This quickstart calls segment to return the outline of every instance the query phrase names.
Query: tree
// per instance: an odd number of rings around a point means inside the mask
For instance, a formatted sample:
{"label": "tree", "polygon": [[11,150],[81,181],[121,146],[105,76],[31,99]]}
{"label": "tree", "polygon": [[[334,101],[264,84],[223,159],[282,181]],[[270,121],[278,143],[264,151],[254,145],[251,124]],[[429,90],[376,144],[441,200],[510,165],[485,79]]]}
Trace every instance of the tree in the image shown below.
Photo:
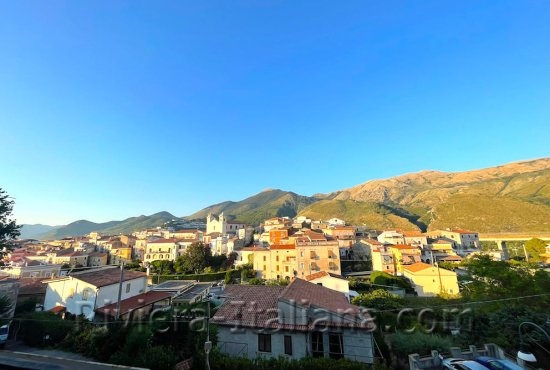
{"label": "tree", "polygon": [[395,294],[383,289],[377,289],[369,293],[361,294],[353,299],[352,302],[353,304],[382,311],[387,310],[393,310],[405,307],[404,306],[404,303],[402,298]]}
{"label": "tree", "polygon": [[545,253],[545,249],[547,244],[546,242],[542,240],[537,238],[535,238],[528,240],[525,244],[525,251],[529,257],[529,262],[539,262],[543,259],[539,255]]}
{"label": "tree", "polygon": [[232,281],[232,272],[230,270],[226,270],[228,271],[226,272],[224,282],[226,285],[231,283]]}
{"label": "tree", "polygon": [[176,270],[181,270],[181,272],[190,272],[199,273],[203,271],[205,267],[209,265],[212,257],[210,247],[201,242],[195,242],[188,246],[184,254],[176,260],[176,265],[175,263]]}
{"label": "tree", "polygon": [[155,260],[150,263],[150,265],[153,269],[154,272],[162,275],[165,274],[169,274],[173,272],[173,262],[168,260]]}
{"label": "tree", "polygon": [[12,213],[14,202],[1,187],[0,190],[0,248],[6,247],[6,249],[10,250],[13,248],[12,244],[12,240],[17,238],[20,234],[20,227],[22,226],[16,224],[16,221],[12,217]]}
{"label": "tree", "polygon": [[470,258],[463,262],[468,272],[468,278],[471,282],[467,285],[469,289],[462,291],[463,295],[473,300],[481,299],[504,298],[516,297],[524,295],[536,294],[538,289],[533,280],[533,275],[527,266],[519,264],[514,265],[504,261],[493,261],[489,255],[479,255]]}

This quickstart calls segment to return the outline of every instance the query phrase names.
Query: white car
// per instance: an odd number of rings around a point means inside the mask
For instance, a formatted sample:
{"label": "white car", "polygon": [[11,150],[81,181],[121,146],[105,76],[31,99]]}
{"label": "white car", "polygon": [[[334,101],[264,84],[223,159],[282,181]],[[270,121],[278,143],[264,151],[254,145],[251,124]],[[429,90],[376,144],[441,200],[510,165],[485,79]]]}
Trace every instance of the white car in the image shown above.
{"label": "white car", "polygon": [[447,358],[442,360],[442,365],[444,369],[455,370],[491,370],[486,367],[475,361],[467,360],[459,358]]}

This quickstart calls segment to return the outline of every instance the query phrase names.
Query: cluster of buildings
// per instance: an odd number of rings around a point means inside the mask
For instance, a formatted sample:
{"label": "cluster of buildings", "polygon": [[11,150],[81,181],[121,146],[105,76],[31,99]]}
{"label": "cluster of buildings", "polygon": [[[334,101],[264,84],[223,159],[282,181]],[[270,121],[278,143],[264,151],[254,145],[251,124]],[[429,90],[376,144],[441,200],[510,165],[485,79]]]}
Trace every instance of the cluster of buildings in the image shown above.
{"label": "cluster of buildings", "polygon": [[[143,320],[157,309],[184,307],[190,303],[207,300],[215,300],[222,305],[211,319],[218,327],[218,346],[221,351],[236,356],[301,358],[307,356],[316,357],[345,358],[366,363],[374,363],[376,345],[372,333],[374,322],[367,312],[350,303],[353,293],[345,276],[351,272],[347,267],[353,262],[371,262],[373,271],[380,271],[409,279],[419,296],[460,293],[456,273],[438,266],[443,262],[457,263],[467,256],[480,251],[479,236],[476,232],[458,229],[433,231],[427,233],[393,230],[378,232],[362,230],[336,218],[324,221],[311,220],[305,217],[276,217],[265,220],[260,227],[254,228],[244,223],[230,220],[223,214],[217,215],[209,214],[203,229],[177,229],[173,227],[162,227],[135,232],[131,235],[108,236],[92,233],[84,237],[63,239],[49,242],[21,241],[20,246],[6,257],[0,278],[0,288],[21,299],[35,298],[43,309],[62,314],[83,315],[92,320]],[[188,246],[198,241],[210,246],[213,255],[235,254],[235,265],[251,265],[257,277],[267,280],[288,280],[287,285],[227,285],[189,281],[169,281],[155,286],[149,285],[147,273],[120,269],[116,266],[125,261],[140,260],[144,265],[157,260],[174,260],[185,252]],[[65,273],[67,266],[88,268]]]}

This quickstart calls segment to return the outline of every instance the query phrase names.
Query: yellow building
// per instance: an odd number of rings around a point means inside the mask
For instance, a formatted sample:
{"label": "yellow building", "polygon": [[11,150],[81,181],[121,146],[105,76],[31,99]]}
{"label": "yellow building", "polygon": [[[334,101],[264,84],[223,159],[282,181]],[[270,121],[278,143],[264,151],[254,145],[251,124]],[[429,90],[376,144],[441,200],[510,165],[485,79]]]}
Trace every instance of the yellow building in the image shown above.
{"label": "yellow building", "polygon": [[389,251],[387,247],[383,246],[379,246],[371,248],[372,266],[373,271],[382,271],[391,275],[395,275],[396,271],[396,267],[395,258],[392,252]]}
{"label": "yellow building", "polygon": [[312,241],[296,240],[296,249],[297,253],[296,257],[297,265],[297,277],[304,278],[308,275],[321,271],[326,271],[335,274],[341,275],[341,270],[339,244],[338,241]]}
{"label": "yellow building", "polygon": [[413,284],[418,296],[435,296],[441,294],[459,294],[459,290],[457,278],[457,274],[455,272],[420,262],[409,265],[403,266],[403,276],[409,279]]}
{"label": "yellow building", "polygon": [[438,239],[430,244],[425,248],[423,252],[423,260],[428,263],[437,262],[460,262],[463,258],[457,255],[453,248],[453,242],[442,239]]}
{"label": "yellow building", "polygon": [[175,239],[157,239],[152,241],[147,242],[144,258],[143,262],[150,262],[158,260],[167,260],[174,261],[177,253],[178,247]]}
{"label": "yellow building", "polygon": [[296,258],[296,247],[293,245],[272,245],[269,249],[263,250],[256,250],[253,252],[254,264],[254,270],[257,271],[261,278],[269,280],[276,279],[285,279],[289,280],[295,276],[297,267]]}
{"label": "yellow building", "polygon": [[122,262],[128,262],[132,260],[132,248],[130,247],[122,247],[115,249],[111,249],[109,254],[110,258],[110,264],[118,265]]}
{"label": "yellow building", "polygon": [[399,272],[403,272],[403,267],[409,265],[419,262],[421,262],[421,251],[417,247],[409,245],[399,244],[397,245],[391,245],[387,246],[387,250],[394,256],[395,269]]}
{"label": "yellow building", "polygon": [[103,266],[107,265],[108,261],[108,254],[106,253],[98,252],[94,252],[89,254],[88,259],[88,266],[93,267]]}

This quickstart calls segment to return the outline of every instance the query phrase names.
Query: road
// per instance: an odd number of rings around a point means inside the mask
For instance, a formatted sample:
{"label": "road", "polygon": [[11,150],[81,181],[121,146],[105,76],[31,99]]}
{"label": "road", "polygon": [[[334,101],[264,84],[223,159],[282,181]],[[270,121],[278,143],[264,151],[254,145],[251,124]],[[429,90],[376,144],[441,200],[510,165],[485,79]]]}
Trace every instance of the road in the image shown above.
{"label": "road", "polygon": [[36,369],[47,370],[79,369],[86,370],[125,369],[141,369],[143,368],[129,367],[96,362],[77,354],[58,350],[40,349],[26,346],[19,342],[9,341],[6,345],[4,350],[0,350],[0,368],[15,369],[27,369],[32,370]]}

